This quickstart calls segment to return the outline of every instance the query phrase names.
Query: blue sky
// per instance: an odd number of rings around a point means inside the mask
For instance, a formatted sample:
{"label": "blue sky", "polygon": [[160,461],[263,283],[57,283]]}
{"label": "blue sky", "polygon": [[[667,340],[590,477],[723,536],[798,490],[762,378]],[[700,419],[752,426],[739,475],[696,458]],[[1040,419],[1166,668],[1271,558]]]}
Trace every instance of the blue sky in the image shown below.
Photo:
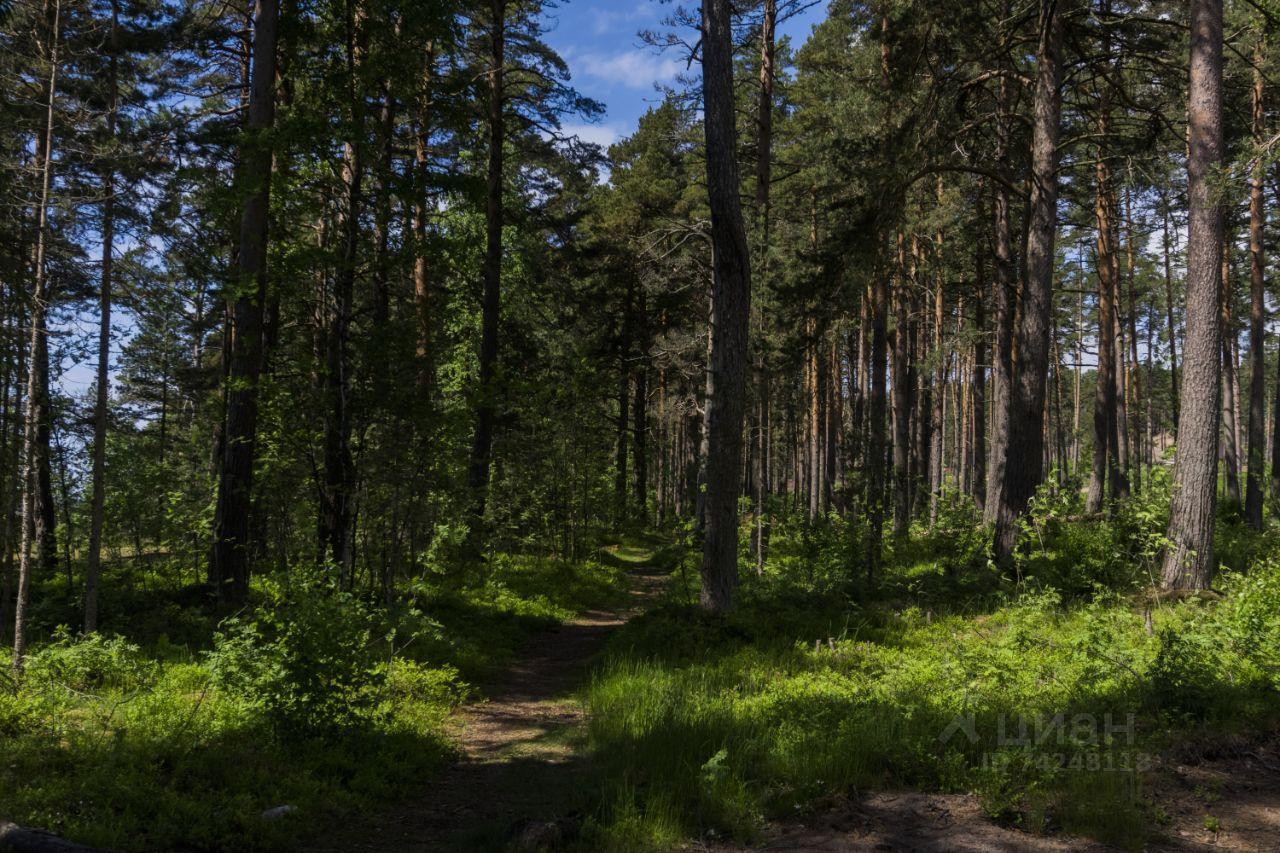
{"label": "blue sky", "polygon": [[[674,5],[651,0],[566,0],[559,8],[552,10],[546,40],[569,64],[575,89],[606,105],[606,114],[595,125],[567,120],[565,130],[589,141],[607,145],[632,133],[645,110],[661,98],[654,84],[671,83],[684,68],[684,60],[673,51],[662,53],[642,44],[636,33],[643,29],[661,29],[660,22],[672,12]],[[826,2],[820,2],[780,26],[780,35],[789,35],[797,46],[807,37],[813,25],[825,16]],[[697,8],[698,0],[683,0],[687,8]]]}

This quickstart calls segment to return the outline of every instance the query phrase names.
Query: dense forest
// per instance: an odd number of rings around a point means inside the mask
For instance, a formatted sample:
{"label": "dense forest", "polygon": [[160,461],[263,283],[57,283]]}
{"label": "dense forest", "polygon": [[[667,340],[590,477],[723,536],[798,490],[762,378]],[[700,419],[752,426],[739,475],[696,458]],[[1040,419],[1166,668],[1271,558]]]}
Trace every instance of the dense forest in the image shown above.
{"label": "dense forest", "polygon": [[644,116],[612,145],[583,139],[608,108],[576,87],[572,62],[552,47],[554,0],[0,0],[0,850],[886,849],[899,850],[1275,850],[1280,800],[1280,325],[1276,263],[1280,197],[1280,3],[1255,0],[722,0],[656,6],[658,25],[622,36],[679,71],[652,86]]}

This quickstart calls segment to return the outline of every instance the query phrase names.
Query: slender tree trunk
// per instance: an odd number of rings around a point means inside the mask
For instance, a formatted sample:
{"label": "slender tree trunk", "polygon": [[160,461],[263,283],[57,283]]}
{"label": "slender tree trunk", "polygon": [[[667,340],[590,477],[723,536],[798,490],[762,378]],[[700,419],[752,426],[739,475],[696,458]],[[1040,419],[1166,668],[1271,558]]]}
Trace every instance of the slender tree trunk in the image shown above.
{"label": "slender tree trunk", "polygon": [[702,20],[703,98],[708,198],[710,207],[714,270],[711,359],[707,379],[708,443],[706,519],[702,568],[702,605],[718,612],[731,607],[737,582],[737,505],[741,464],[750,305],[750,258],[740,204],[733,85],[732,13],[729,0],[705,0]]}
{"label": "slender tree trunk", "polygon": [[[84,629],[86,634],[97,631],[99,611],[98,595],[105,496],[105,458],[109,392],[109,367],[114,249],[115,201],[115,172],[109,159],[102,172],[103,194],[101,238],[100,318],[94,413],[93,417],[94,429],[92,457],[90,526],[84,593]],[[117,57],[118,1],[112,0],[109,45],[106,133],[108,140],[114,140],[118,91]]]}
{"label": "slender tree trunk", "polygon": [[1277,366],[1275,389],[1272,406],[1271,455],[1271,479],[1270,490],[1272,498],[1273,512],[1280,516],[1280,351],[1277,351]]}
{"label": "slender tree trunk", "polygon": [[[755,198],[756,228],[759,239],[758,256],[759,281],[762,286],[768,283],[771,215],[772,134],[774,99],[774,59],[776,47],[776,0],[764,0],[761,23],[759,89],[756,110],[757,149]],[[762,573],[765,553],[766,502],[768,493],[768,447],[765,427],[770,393],[769,380],[764,351],[760,347],[757,358],[757,398],[756,450],[757,468],[753,506],[754,520],[754,540],[757,571]],[[763,334],[766,317],[763,309],[756,307],[757,326]]]}
{"label": "slender tree trunk", "polygon": [[1219,440],[1218,397],[1220,388],[1221,328],[1218,314],[1223,226],[1222,213],[1215,200],[1211,175],[1221,161],[1222,101],[1223,8],[1221,0],[1192,0],[1189,104],[1187,318],[1178,448],[1174,472],[1172,505],[1161,577],[1165,588],[1206,589],[1216,566],[1213,545],[1215,488]]}
{"label": "slender tree trunk", "polygon": [[634,374],[634,394],[632,435],[634,466],[634,501],[637,518],[643,522],[648,522],[648,490],[649,468],[648,451],[649,419],[648,412],[650,341],[650,326],[647,311],[647,302],[644,288],[641,284],[637,289],[637,303],[635,315],[639,352]]}
{"label": "slender tree trunk", "polygon": [[49,212],[52,189],[54,122],[59,68],[59,51],[61,31],[61,0],[45,3],[46,30],[42,47],[48,62],[47,100],[44,127],[37,145],[36,165],[41,179],[31,300],[31,323],[23,450],[23,483],[18,581],[14,615],[13,672],[19,675],[24,667],[26,648],[26,624],[33,562],[43,567],[54,555],[46,553],[48,543],[38,528],[38,502],[42,499],[38,473],[42,466],[48,467],[49,444],[40,440],[41,432],[51,416],[48,383],[47,310],[49,298],[46,264]]}
{"label": "slender tree trunk", "polygon": [[1226,500],[1229,505],[1237,510],[1241,507],[1241,494],[1239,470],[1238,413],[1237,371],[1232,339],[1236,334],[1233,311],[1230,278],[1229,245],[1223,237],[1219,303],[1221,327],[1222,388],[1221,401],[1223,430],[1222,447]]}
{"label": "slender tree trunk", "polygon": [[257,424],[258,382],[262,369],[263,308],[267,294],[267,258],[269,197],[272,166],[271,130],[274,125],[278,0],[258,0],[254,20],[252,75],[242,155],[243,175],[251,189],[242,209],[231,327],[231,345],[226,383],[226,416],[217,507],[215,511],[215,538],[210,576],[221,596],[240,601],[247,595],[249,572],[249,534]]}
{"label": "slender tree trunk", "polygon": [[973,462],[971,477],[972,492],[979,511],[984,512],[987,498],[986,485],[986,442],[985,438],[986,378],[987,347],[986,340],[986,316],[985,309],[986,291],[985,270],[982,253],[980,248],[975,257],[975,275],[977,283],[977,297],[975,301],[975,325],[977,333],[974,338],[974,353],[973,357],[971,450]]}
{"label": "slender tree trunk", "polygon": [[[897,537],[907,534],[911,516],[909,459],[911,432],[911,383],[908,366],[909,352],[909,339],[907,279],[902,268],[902,252],[899,248],[899,266],[893,296],[895,323],[892,350],[892,366],[893,478],[894,517],[893,532]],[[900,248],[904,237],[900,234],[898,240]]]}
{"label": "slender tree trunk", "polygon": [[1032,179],[1025,263],[1025,278],[1018,331],[1015,382],[1011,390],[1007,428],[1008,440],[998,504],[994,554],[1003,563],[1011,557],[1017,540],[1017,523],[1042,480],[1044,444],[1044,416],[1051,315],[1058,188],[1057,170],[1061,104],[1061,77],[1060,48],[1063,25],[1059,0],[1043,0],[1040,12],[1035,89],[1033,107]]}
{"label": "slender tree trunk", "polygon": [[[390,83],[385,77],[379,84],[382,99],[377,125],[377,139],[380,147],[377,168],[378,183],[374,229],[375,257],[373,267],[373,301],[372,322],[379,335],[388,325],[390,309],[390,233],[392,217],[393,184],[395,172],[394,133],[396,122],[395,100],[392,95]],[[374,383],[383,383],[385,377],[375,373]]]}
{"label": "slender tree trunk", "polygon": [[[1001,501],[999,496],[1003,487],[1009,432],[1009,411],[1012,400],[1013,334],[1017,300],[1009,206],[1009,194],[1003,182],[998,182],[995,189],[993,239],[993,288],[995,323],[993,339],[991,436],[984,522],[988,524],[996,523]],[[1008,178],[1012,171],[1009,159],[1009,151],[1012,119],[1008,114],[1008,81],[1003,75],[997,83],[997,167],[1003,177]],[[1010,7],[1005,3],[1005,18]]]}
{"label": "slender tree trunk", "polygon": [[1179,379],[1176,327],[1174,316],[1175,311],[1171,254],[1172,250],[1167,201],[1162,210],[1163,236],[1163,259],[1166,305],[1166,321],[1169,344],[1171,380],[1171,407],[1173,415],[1173,429],[1177,436],[1181,409],[1179,397],[1180,384]]}
{"label": "slender tree trunk", "polygon": [[1098,134],[1100,141],[1096,171],[1095,213],[1097,236],[1098,320],[1096,389],[1093,420],[1094,428],[1093,464],[1085,509],[1092,514],[1100,511],[1107,496],[1120,497],[1122,472],[1119,462],[1119,426],[1116,328],[1117,260],[1114,193],[1111,171],[1105,147],[1110,127],[1110,88],[1104,88],[1099,100]]}
{"label": "slender tree trunk", "polygon": [[1135,254],[1131,188],[1126,186],[1124,199],[1125,207],[1124,211],[1126,258],[1125,294],[1127,305],[1129,364],[1126,376],[1126,390],[1131,402],[1127,409],[1131,419],[1129,427],[1130,465],[1125,469],[1131,478],[1134,491],[1141,491],[1145,431],[1142,417],[1141,398],[1150,394],[1148,388],[1139,381],[1139,360],[1137,340],[1137,317],[1135,297]]}
{"label": "slender tree trunk", "polygon": [[[943,239],[939,232],[935,237],[937,271],[934,277],[933,298],[933,336],[932,357],[934,361],[932,412],[930,413],[932,442],[929,492],[930,490],[929,517],[930,530],[936,524],[941,492],[944,486],[945,467],[944,463],[946,418],[945,409],[945,397],[947,372],[943,357],[944,307],[943,283],[941,270]],[[938,189],[939,202],[942,195],[942,185],[939,180]]]}
{"label": "slender tree trunk", "polygon": [[[1250,181],[1250,334],[1250,375],[1247,478],[1245,505],[1246,521],[1257,531],[1263,530],[1263,479],[1264,475],[1266,390],[1265,385],[1265,272],[1264,239],[1265,215],[1263,195],[1264,165],[1260,160],[1253,165]],[[1252,130],[1255,146],[1263,146],[1265,131],[1265,97],[1262,40],[1260,35],[1253,55]]]}
{"label": "slender tree trunk", "polygon": [[628,282],[625,305],[623,311],[621,335],[618,340],[618,382],[617,395],[618,417],[616,428],[614,502],[615,519],[620,524],[624,522],[627,513],[628,471],[628,450],[629,444],[631,377],[630,372],[632,319],[635,281],[632,277]]}
{"label": "slender tree trunk", "polygon": [[344,144],[342,174],[344,195],[338,231],[341,237],[340,255],[334,280],[334,302],[326,344],[324,460],[324,483],[320,522],[322,558],[336,566],[344,585],[349,587],[354,581],[355,467],[351,447],[352,421],[351,401],[352,361],[350,340],[354,306],[354,289],[360,241],[360,222],[363,197],[365,109],[361,76],[364,48],[365,11],[361,0],[347,0],[347,31],[346,64],[351,135]]}
{"label": "slender tree trunk", "polygon": [[22,468],[21,412],[23,405],[22,384],[25,370],[22,307],[12,288],[6,288],[4,326],[5,340],[12,346],[6,350],[3,393],[0,403],[3,409],[3,419],[0,423],[0,458],[6,467],[0,481],[0,509],[3,513],[0,524],[4,535],[0,554],[0,643],[8,643],[12,615],[14,587],[14,556],[19,547],[15,537],[15,517],[20,511],[23,487]]}
{"label": "slender tree trunk", "polygon": [[1113,335],[1116,349],[1114,361],[1116,384],[1116,463],[1119,474],[1116,483],[1115,496],[1120,499],[1128,498],[1130,491],[1129,475],[1130,471],[1128,398],[1130,393],[1128,381],[1128,368],[1126,352],[1126,337],[1124,327],[1122,304],[1122,283],[1118,275],[1113,278],[1117,288],[1114,304],[1115,311],[1114,318],[1116,327]]}
{"label": "slender tree trunk", "polygon": [[416,328],[415,353],[418,364],[416,382],[420,404],[426,408],[434,381],[434,359],[432,349],[432,300],[427,240],[430,200],[428,192],[430,172],[430,140],[431,136],[430,105],[433,90],[435,63],[434,43],[428,43],[424,60],[423,89],[418,101],[414,142],[414,190],[412,202],[412,227],[414,242],[412,277],[414,298],[414,313]]}
{"label": "slender tree trunk", "polygon": [[[1074,371],[1073,438],[1072,461],[1074,473],[1079,474],[1082,436],[1081,431],[1083,352],[1084,329],[1083,324],[1083,285],[1078,295],[1075,327],[1076,331],[1076,347]],[[1080,281],[1083,284],[1083,273]]]}
{"label": "slender tree trunk", "polygon": [[479,555],[490,477],[490,461],[497,400],[496,373],[498,354],[498,331],[501,303],[501,285],[503,210],[502,200],[504,179],[503,148],[505,143],[504,88],[506,0],[491,0],[488,130],[489,136],[486,188],[486,249],[482,267],[483,290],[476,421],[468,469],[468,485],[472,493],[472,516],[469,536],[471,552]]}
{"label": "slender tree trunk", "polygon": [[885,510],[886,399],[888,285],[885,273],[877,269],[870,286],[871,332],[868,408],[869,431],[868,440],[868,494],[865,501],[869,525],[865,559],[868,585],[873,584],[879,572]]}

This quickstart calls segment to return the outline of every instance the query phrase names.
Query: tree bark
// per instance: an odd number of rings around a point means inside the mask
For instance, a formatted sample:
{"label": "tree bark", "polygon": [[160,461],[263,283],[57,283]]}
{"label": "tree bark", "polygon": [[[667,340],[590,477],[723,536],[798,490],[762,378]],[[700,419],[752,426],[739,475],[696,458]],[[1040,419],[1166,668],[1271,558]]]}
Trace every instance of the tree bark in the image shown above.
{"label": "tree bark", "polygon": [[732,15],[730,0],[704,0],[702,18],[704,123],[708,196],[711,216],[714,273],[712,307],[712,342],[707,379],[708,441],[706,520],[703,548],[701,601],[704,607],[716,612],[731,608],[737,583],[737,504],[740,480],[750,304],[750,259],[740,202],[733,87]]}
{"label": "tree bark", "polygon": [[361,0],[346,0],[347,25],[346,66],[350,134],[343,146],[342,183],[344,194],[340,214],[341,249],[334,278],[334,302],[326,342],[324,449],[324,484],[319,528],[322,560],[336,567],[345,587],[353,583],[354,557],[354,497],[356,472],[351,447],[352,421],[351,401],[352,363],[350,332],[354,309],[354,291],[360,241],[360,221],[363,198],[365,111],[361,74],[364,50],[365,11]]}
{"label": "tree bark", "polygon": [[1218,398],[1220,387],[1221,330],[1218,309],[1223,223],[1211,183],[1211,174],[1221,161],[1222,105],[1223,8],[1221,0],[1192,0],[1188,133],[1188,192],[1189,200],[1187,282],[1187,331],[1185,340],[1178,447],[1174,473],[1172,506],[1161,577],[1165,588],[1207,588],[1215,565],[1213,545],[1215,490],[1219,441]]}
{"label": "tree bark", "polygon": [[974,338],[974,351],[973,360],[971,450],[972,457],[971,488],[979,512],[984,512],[987,499],[986,484],[986,428],[985,424],[987,347],[986,338],[986,292],[985,269],[980,248],[975,257],[975,275],[977,283],[977,297],[975,301],[975,325],[977,333]]}
{"label": "tree bark", "polygon": [[[1266,389],[1265,384],[1265,267],[1264,244],[1265,213],[1263,195],[1264,165],[1260,159],[1252,168],[1250,180],[1250,334],[1250,379],[1245,516],[1249,525],[1260,532],[1263,528],[1263,478],[1264,474]],[[1263,59],[1262,40],[1260,35],[1253,54],[1252,132],[1255,145],[1263,146],[1265,131],[1265,98],[1264,77],[1261,69]]]}
{"label": "tree bark", "polygon": [[1221,400],[1223,432],[1221,445],[1224,474],[1225,498],[1228,505],[1239,511],[1241,505],[1241,495],[1239,463],[1238,396],[1236,360],[1232,340],[1236,334],[1230,280],[1229,245],[1223,237],[1219,303],[1221,330],[1222,385]]}
{"label": "tree bark", "polygon": [[416,326],[415,354],[417,362],[416,383],[420,403],[425,409],[434,381],[434,358],[432,350],[432,306],[430,272],[428,265],[427,228],[430,201],[428,194],[430,162],[429,147],[431,130],[429,106],[434,78],[434,43],[428,43],[424,61],[423,90],[418,100],[415,134],[414,179],[414,191],[412,203],[412,226],[414,238],[413,268],[414,314]]}
{"label": "tree bark", "polygon": [[14,639],[11,663],[14,674],[20,674],[25,663],[26,643],[26,625],[33,562],[42,567],[52,559],[47,537],[42,536],[40,504],[44,497],[38,472],[49,467],[48,421],[51,417],[48,382],[47,309],[49,300],[46,261],[52,181],[55,106],[59,73],[59,50],[61,31],[61,0],[45,3],[46,32],[43,47],[48,63],[47,101],[44,126],[38,142],[36,163],[41,179],[31,301],[31,322],[23,448],[23,485],[17,592],[14,613]]}
{"label": "tree bark", "polygon": [[1130,475],[1135,492],[1141,490],[1145,432],[1140,397],[1144,395],[1149,397],[1149,389],[1138,381],[1139,371],[1139,358],[1137,340],[1137,314],[1135,298],[1135,254],[1131,191],[1127,185],[1125,190],[1126,264],[1125,290],[1127,305],[1129,364],[1125,389],[1131,395],[1132,405],[1128,408],[1131,419],[1130,434],[1130,466],[1126,470]]}
{"label": "tree bark", "polygon": [[904,536],[908,531],[911,514],[909,458],[910,450],[912,397],[908,363],[910,334],[909,335],[907,277],[902,267],[903,261],[902,245],[903,237],[899,233],[898,270],[893,295],[895,326],[892,349],[892,387],[891,391],[893,434],[893,482],[894,516],[893,531],[895,536]]}
{"label": "tree bark", "polygon": [[483,289],[476,421],[468,468],[468,486],[472,493],[471,524],[469,534],[469,548],[475,555],[480,553],[479,542],[483,531],[490,475],[490,461],[497,400],[496,373],[498,354],[498,330],[501,306],[501,285],[503,210],[502,200],[504,179],[503,150],[505,139],[504,102],[505,30],[506,0],[491,0],[488,130],[488,157],[486,183],[486,248],[482,266]]}
{"label": "tree bark", "polygon": [[[97,631],[99,612],[98,593],[105,498],[105,457],[109,394],[109,368],[114,250],[115,202],[115,177],[114,166],[108,153],[106,165],[102,170],[103,192],[101,238],[100,315],[94,413],[93,418],[94,430],[92,456],[90,525],[84,592],[84,629],[86,634]],[[112,0],[110,22],[106,127],[108,144],[115,138],[118,91],[118,1]]]}
{"label": "tree bark", "polygon": [[274,125],[278,0],[258,0],[255,12],[252,52],[252,73],[241,162],[250,190],[242,210],[231,322],[231,346],[226,381],[226,413],[210,575],[220,597],[241,601],[247,596],[249,572],[249,537],[258,408],[258,383],[262,369],[263,309],[267,293],[268,220],[272,166],[271,130]]}
{"label": "tree bark", "polygon": [[[1098,323],[1096,386],[1093,419],[1094,439],[1091,475],[1085,509],[1092,514],[1100,511],[1110,488],[1110,497],[1115,497],[1115,485],[1118,468],[1115,464],[1117,442],[1115,340],[1114,230],[1112,226],[1111,187],[1110,169],[1100,151],[1095,175],[1097,180],[1095,211],[1097,230]],[[1107,131],[1105,117],[1099,122],[1099,136],[1105,139]]]}
{"label": "tree bark", "polygon": [[1017,342],[1017,362],[1009,406],[1005,462],[998,500],[994,552],[998,561],[1008,562],[1016,544],[1019,519],[1043,479],[1045,389],[1047,380],[1056,229],[1058,144],[1061,106],[1061,75],[1060,48],[1063,24],[1058,0],[1045,0],[1041,3],[1033,115],[1032,178],[1023,291]]}
{"label": "tree bark", "polygon": [[[993,333],[991,434],[984,523],[995,524],[1000,505],[999,496],[1004,483],[1013,375],[1013,331],[1017,299],[1013,255],[1008,191],[1003,182],[997,182],[995,189],[992,251],[994,260],[993,276],[994,326]],[[1008,113],[1008,81],[1003,74],[997,84],[997,139],[996,162],[1000,174],[1007,178],[1011,173],[1009,151],[1012,120]],[[1007,19],[1009,5],[1005,3],[1005,15]]]}
{"label": "tree bark", "polygon": [[1174,298],[1171,255],[1172,249],[1169,222],[1169,213],[1167,202],[1162,212],[1163,234],[1163,260],[1166,303],[1166,323],[1169,342],[1171,386],[1171,406],[1173,414],[1173,429],[1175,438],[1178,432],[1180,410],[1179,389],[1180,389],[1178,364]]}
{"label": "tree bark", "polygon": [[635,321],[639,353],[634,372],[634,392],[632,437],[634,469],[634,498],[636,517],[643,522],[648,521],[648,483],[649,475],[648,444],[649,422],[648,409],[650,345],[650,327],[644,288],[642,284],[637,287]]}
{"label": "tree bark", "polygon": [[865,501],[869,525],[865,560],[868,585],[873,585],[880,569],[885,511],[886,415],[888,282],[884,270],[876,270],[870,288],[871,340],[869,350],[870,368],[869,372],[868,417],[869,422],[867,460],[868,478],[868,493]]}

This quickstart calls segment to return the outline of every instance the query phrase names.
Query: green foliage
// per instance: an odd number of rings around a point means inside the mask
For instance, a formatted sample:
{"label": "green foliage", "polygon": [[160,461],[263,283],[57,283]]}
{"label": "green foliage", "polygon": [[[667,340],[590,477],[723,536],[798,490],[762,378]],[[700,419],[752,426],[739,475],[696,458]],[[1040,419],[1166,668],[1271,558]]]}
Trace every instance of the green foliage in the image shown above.
{"label": "green foliage", "polygon": [[[885,599],[834,599],[818,571],[806,574],[793,550],[803,536],[778,533],[763,577],[745,577],[741,608],[721,618],[674,604],[634,621],[615,639],[587,694],[590,744],[602,779],[627,786],[604,797],[593,825],[601,846],[618,839],[619,849],[643,849],[644,828],[679,826],[684,835],[752,840],[764,820],[803,812],[831,794],[895,786],[978,793],[989,814],[1036,832],[1054,828],[1095,837],[1130,850],[1143,846],[1153,812],[1142,794],[1142,773],[1170,730],[1207,724],[1238,727],[1270,725],[1280,690],[1274,675],[1280,639],[1280,574],[1273,560],[1257,564],[1247,577],[1229,577],[1225,601],[1157,602],[1148,633],[1144,600],[1129,593],[1144,572],[1121,563],[1146,559],[1162,531],[1158,508],[1168,495],[1155,489],[1120,508],[1111,523],[1075,520],[1075,497],[1054,497],[1038,505],[1039,539],[1025,557],[1035,575],[997,591],[978,589],[958,601],[960,587],[947,581],[941,555],[960,551],[971,510],[958,504],[941,511],[935,537],[945,544],[916,540],[899,544],[884,579]],[[929,591],[951,589],[951,604],[936,611],[898,603],[914,587],[918,600],[935,601]],[[1086,566],[1069,571],[1058,551],[1093,538]],[[984,546],[975,541],[971,556],[955,564],[957,574],[983,573]],[[1068,595],[1042,582],[1044,576],[1065,577],[1075,585]]]}
{"label": "green foliage", "polygon": [[157,664],[144,656],[138,646],[122,638],[95,634],[85,637],[74,637],[63,627],[54,636],[51,642],[30,655],[25,664],[24,677],[32,684],[41,688],[60,687],[73,691],[94,691],[106,688],[126,692],[140,689],[153,683],[157,675]]}
{"label": "green foliage", "polygon": [[[410,597],[383,608],[332,585],[325,576],[302,568],[255,581],[253,607],[215,628],[209,607],[146,592],[166,568],[158,562],[137,589],[116,590],[136,612],[128,635],[73,636],[63,629],[32,650],[20,684],[0,678],[0,816],[107,849],[294,850],[306,833],[356,812],[369,813],[411,790],[454,754],[445,733],[448,714],[474,692],[464,678],[492,673],[509,660],[530,633],[569,618],[582,608],[617,604],[624,597],[626,545],[582,563],[524,555],[498,555],[485,579],[467,587],[437,576],[421,583]],[[285,804],[297,809],[281,820],[265,821],[261,812]],[[181,628],[179,645],[158,629],[168,621]],[[8,673],[7,651],[0,651],[0,673]]]}
{"label": "green foliage", "polygon": [[366,606],[319,575],[305,575],[287,586],[272,582],[263,585],[264,600],[249,618],[234,617],[225,622],[207,659],[218,687],[238,694],[261,711],[276,733],[285,737],[335,733],[371,722],[386,675],[385,657],[375,639],[376,620]]}

